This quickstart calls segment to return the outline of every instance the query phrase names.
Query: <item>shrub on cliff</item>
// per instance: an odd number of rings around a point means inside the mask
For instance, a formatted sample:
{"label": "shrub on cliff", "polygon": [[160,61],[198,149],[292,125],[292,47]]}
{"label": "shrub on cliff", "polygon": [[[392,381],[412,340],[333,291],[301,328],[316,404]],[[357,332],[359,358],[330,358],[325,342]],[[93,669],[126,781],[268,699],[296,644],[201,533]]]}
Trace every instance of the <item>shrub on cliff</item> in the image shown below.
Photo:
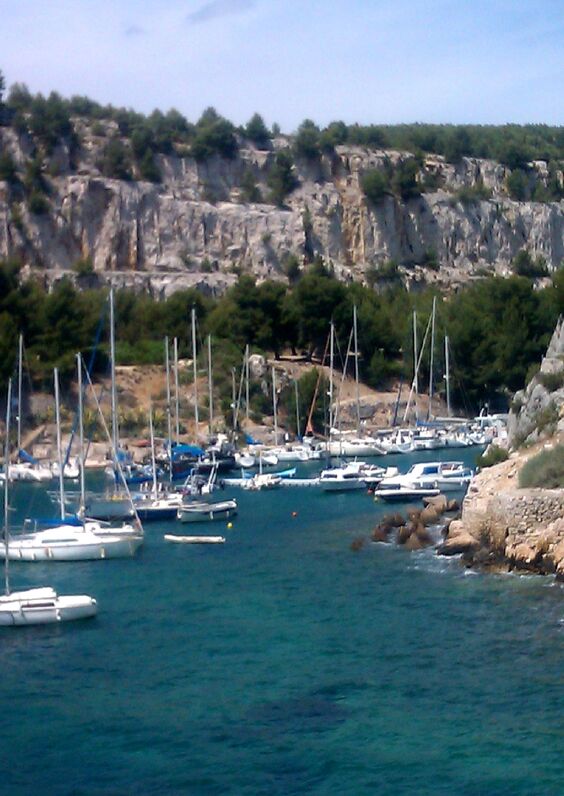
{"label": "shrub on cliff", "polygon": [[377,170],[370,170],[364,174],[361,180],[361,187],[367,199],[374,204],[381,202],[390,191],[390,186],[388,177],[384,172]]}
{"label": "shrub on cliff", "polygon": [[524,465],[519,474],[519,486],[523,488],[544,488],[549,489],[560,488],[564,488],[564,445],[558,445],[553,448],[545,450],[536,456],[532,458]]}
{"label": "shrub on cliff", "polygon": [[298,182],[293,170],[293,161],[290,153],[286,151],[280,151],[276,156],[274,164],[267,179],[267,184],[271,190],[270,199],[273,203],[280,207],[284,205],[284,201],[288,194],[292,192],[297,186]]}
{"label": "shrub on cliff", "polygon": [[476,462],[477,466],[482,469],[492,466],[507,460],[509,455],[507,449],[492,444],[483,454],[477,457]]}

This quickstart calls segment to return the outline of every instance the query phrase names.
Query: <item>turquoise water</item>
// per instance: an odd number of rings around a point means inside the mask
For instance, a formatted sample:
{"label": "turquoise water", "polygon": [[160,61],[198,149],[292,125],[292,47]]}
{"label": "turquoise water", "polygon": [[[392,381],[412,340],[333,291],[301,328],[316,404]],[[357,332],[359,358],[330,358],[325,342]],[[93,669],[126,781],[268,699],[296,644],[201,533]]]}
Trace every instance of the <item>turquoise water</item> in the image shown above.
{"label": "turquoise water", "polygon": [[[239,496],[240,512],[230,530],[221,523],[205,526],[205,532],[226,534],[226,545],[198,547],[166,544],[161,537],[173,524],[146,525],[146,546],[137,559],[73,564],[12,565],[13,588],[52,583],[61,593],[83,591],[97,596],[100,612],[95,620],[55,627],[6,629],[0,634],[0,692],[3,709],[0,736],[2,763],[0,794],[121,794],[488,794],[554,794],[563,793],[564,636],[562,588],[548,579],[475,575],[427,550],[413,555],[393,546],[368,544],[353,553],[350,541],[369,532],[385,509],[364,494],[327,495],[299,489]],[[42,489],[20,485],[13,494],[21,515],[24,504],[43,509]]]}

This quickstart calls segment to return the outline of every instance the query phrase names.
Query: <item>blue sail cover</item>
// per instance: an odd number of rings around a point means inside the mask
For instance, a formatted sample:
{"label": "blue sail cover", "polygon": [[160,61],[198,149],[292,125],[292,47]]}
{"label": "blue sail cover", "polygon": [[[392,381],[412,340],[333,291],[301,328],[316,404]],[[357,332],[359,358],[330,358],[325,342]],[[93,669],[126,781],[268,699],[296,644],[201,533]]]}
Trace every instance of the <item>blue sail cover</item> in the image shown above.
{"label": "blue sail cover", "polygon": [[193,445],[183,444],[179,444],[172,447],[172,460],[174,461],[178,459],[183,456],[191,456],[198,457],[204,455],[204,451],[201,447]]}
{"label": "blue sail cover", "polygon": [[18,453],[19,459],[25,462],[32,464],[39,464],[38,460],[30,454],[25,451],[24,449],[20,449]]}

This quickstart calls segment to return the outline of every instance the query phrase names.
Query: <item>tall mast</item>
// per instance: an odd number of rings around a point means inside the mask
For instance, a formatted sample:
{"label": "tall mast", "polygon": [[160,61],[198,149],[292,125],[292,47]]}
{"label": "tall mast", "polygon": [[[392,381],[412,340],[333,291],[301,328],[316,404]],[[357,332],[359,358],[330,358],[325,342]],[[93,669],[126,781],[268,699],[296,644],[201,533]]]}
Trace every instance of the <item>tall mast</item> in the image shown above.
{"label": "tall mast", "polygon": [[272,388],[273,408],[274,430],[274,444],[277,445],[278,441],[278,430],[277,415],[277,411],[276,378],[275,368],[273,365],[272,370]]}
{"label": "tall mast", "polygon": [[178,446],[179,443],[179,429],[180,425],[179,416],[179,376],[178,353],[178,338],[175,337],[173,341],[174,371],[175,395],[175,441]]}
{"label": "tall mast", "polygon": [[9,444],[10,430],[11,405],[12,387],[12,380],[10,379],[8,383],[8,389],[6,411],[6,431],[4,457],[4,473],[5,477],[4,486],[4,536],[5,558],[5,565],[4,569],[5,575],[5,592],[8,596],[10,592],[9,581],[9,456],[10,448]]}
{"label": "tall mast", "polygon": [[355,373],[356,395],[357,432],[357,434],[360,434],[360,399],[359,376],[359,360],[358,345],[357,322],[357,308],[355,304],[353,307],[353,321],[355,361]]}
{"label": "tall mast", "polygon": [[433,383],[434,348],[435,338],[435,324],[436,302],[436,296],[433,297],[432,314],[431,339],[430,360],[430,370],[429,393],[429,400],[428,417],[431,418],[432,416]]}
{"label": "tall mast", "polygon": [[207,341],[208,357],[208,380],[209,402],[209,433],[212,434],[213,422],[213,385],[212,366],[211,351],[212,353],[211,344],[211,335],[208,335]]}
{"label": "tall mast", "polygon": [[413,338],[414,360],[414,388],[416,400],[417,400],[418,390],[418,351],[417,328],[417,313],[415,309],[413,312]]}
{"label": "tall mast", "polygon": [[150,431],[151,453],[152,469],[153,491],[154,497],[156,498],[158,494],[157,475],[156,465],[155,450],[154,430],[153,425],[153,408],[151,403],[149,411],[149,425]]}
{"label": "tall mast", "polygon": [[78,385],[78,414],[79,436],[79,456],[80,478],[80,506],[84,512],[85,500],[85,473],[84,450],[83,414],[83,395],[82,372],[82,358],[80,352],[76,356],[77,363]]}
{"label": "tall mast", "polygon": [[169,466],[169,476],[171,482],[172,480],[172,430],[171,407],[171,396],[170,373],[169,339],[166,335],[165,340],[165,359],[166,381],[166,406],[167,422],[168,444]]}
{"label": "tall mast", "polygon": [[232,371],[232,402],[231,400],[232,415],[233,435],[235,435],[237,422],[237,399],[236,370],[233,366]]}
{"label": "tall mast", "polygon": [[194,307],[192,307],[191,314],[192,342],[193,373],[194,389],[194,411],[196,431],[197,436],[199,421],[198,398],[197,373],[197,352],[196,329],[196,312]]}
{"label": "tall mast", "polygon": [[17,446],[18,456],[21,449],[22,410],[22,388],[23,366],[23,335],[20,333],[19,338],[18,367],[18,403],[17,426]]}
{"label": "tall mast", "polygon": [[54,368],[55,403],[57,438],[57,452],[59,468],[59,489],[61,513],[61,520],[64,521],[65,517],[65,505],[64,482],[64,467],[62,453],[60,415],[60,407],[59,386],[58,369]]}
{"label": "tall mast", "polygon": [[249,357],[249,346],[247,343],[245,351],[245,377],[246,389],[245,395],[246,417],[247,425],[249,421]]}
{"label": "tall mast", "polygon": [[115,328],[114,305],[114,298],[113,287],[110,287],[110,351],[111,373],[111,417],[112,443],[114,451],[114,455],[117,460],[119,445],[119,431],[117,411],[117,394],[116,383],[115,360]]}
{"label": "tall mast", "polygon": [[332,320],[330,326],[330,376],[329,399],[329,439],[331,439],[333,420],[332,412],[333,410],[333,374],[334,352],[334,325]]}
{"label": "tall mast", "polygon": [[446,390],[447,412],[447,416],[450,417],[451,415],[450,388],[450,381],[449,358],[449,337],[445,335],[445,380]]}
{"label": "tall mast", "polygon": [[301,424],[300,420],[299,397],[298,379],[294,379],[295,394],[296,414],[296,436],[299,440],[300,436],[300,428]]}

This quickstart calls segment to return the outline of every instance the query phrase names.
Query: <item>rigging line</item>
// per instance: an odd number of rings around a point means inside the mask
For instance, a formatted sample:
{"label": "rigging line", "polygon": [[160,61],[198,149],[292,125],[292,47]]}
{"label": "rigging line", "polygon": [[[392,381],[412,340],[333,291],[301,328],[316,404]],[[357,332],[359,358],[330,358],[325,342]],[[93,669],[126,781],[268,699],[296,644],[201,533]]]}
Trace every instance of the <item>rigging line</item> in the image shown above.
{"label": "rigging line", "polygon": [[143,532],[143,527],[134,502],[122,468],[119,460],[118,453],[115,447],[103,414],[89,373],[86,370],[86,377],[89,384],[99,413],[101,418],[105,433],[110,441],[112,451],[115,465],[122,480],[123,485],[128,498],[135,515],[136,521],[141,532]]}
{"label": "rigging line", "polygon": [[[106,302],[104,303],[96,331],[94,343],[90,355],[88,365],[84,363],[88,374],[92,373],[98,348],[104,327],[107,309]],[[78,413],[75,412],[72,428],[64,459],[64,467],[68,464],[74,439],[78,426]],[[82,394],[84,399],[87,386],[83,383]]]}
{"label": "rigging line", "polygon": [[340,384],[338,388],[339,397],[337,404],[336,415],[334,425],[336,428],[340,428],[339,424],[341,419],[340,414],[341,404],[340,397],[341,391],[345,381],[347,373],[348,362],[351,350],[354,333],[354,329],[351,328],[344,364],[342,372]]}

